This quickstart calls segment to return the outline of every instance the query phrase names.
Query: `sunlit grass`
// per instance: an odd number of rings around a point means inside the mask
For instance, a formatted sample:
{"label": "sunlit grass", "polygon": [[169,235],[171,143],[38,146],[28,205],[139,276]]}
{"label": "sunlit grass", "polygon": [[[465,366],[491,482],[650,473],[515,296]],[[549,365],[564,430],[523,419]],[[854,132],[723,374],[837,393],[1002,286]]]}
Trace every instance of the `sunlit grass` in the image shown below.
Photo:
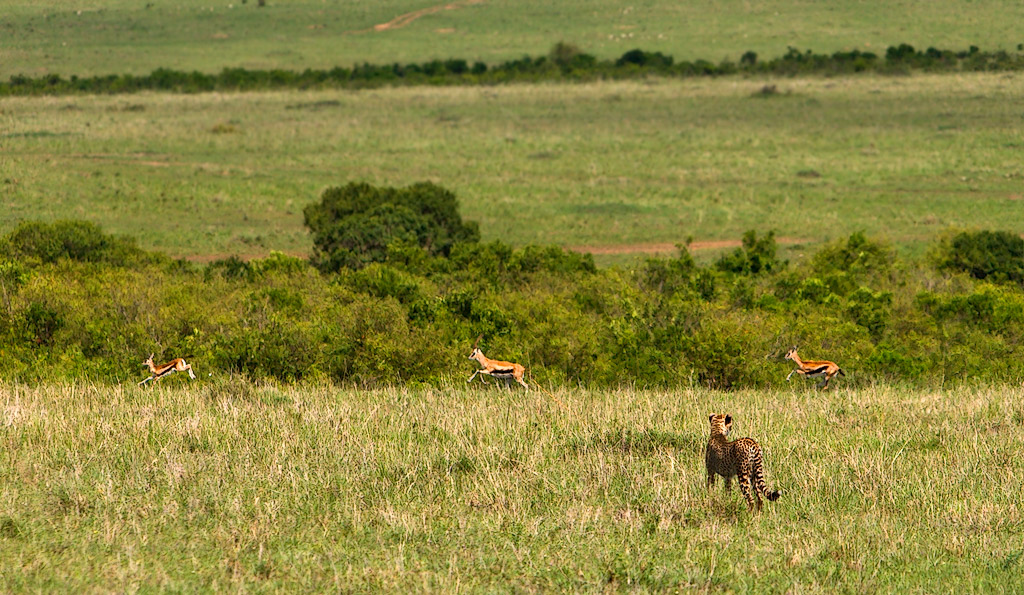
{"label": "sunlit grass", "polygon": [[756,97],[764,81],[740,79],[595,83],[583,85],[519,85],[490,88],[413,88],[350,92],[290,92],[190,95],[147,94],[119,97],[8,98],[0,101],[6,159],[0,161],[5,231],[22,219],[82,218],[139,238],[143,246],[179,255],[265,254],[274,249],[301,255],[311,247],[302,223],[302,209],[327,187],[358,179],[381,185],[403,185],[429,179],[456,192],[465,217],[480,222],[484,238],[520,244],[541,242],[580,247],[676,243],[686,240],[738,240],[746,229],[775,229],[795,256],[806,246],[861,230],[917,252],[950,226],[1015,229],[1022,225],[1019,113],[1012,98],[1021,94],[1022,76],[966,75],[780,80],[774,97]]}
{"label": "sunlit grass", "polygon": [[[282,388],[207,380],[202,384],[174,378],[151,390],[81,385],[0,388],[0,478],[0,577],[4,590],[267,589],[284,588],[379,590],[596,589],[706,587],[729,590],[1012,591],[1021,589],[1020,443],[1024,435],[1024,410],[1019,389],[986,388],[928,392],[895,389],[722,393],[682,389],[668,392],[556,390],[553,396],[492,388],[399,389],[364,392],[321,386]],[[768,484],[784,493],[757,518],[749,514],[738,491],[705,493],[703,459],[708,412],[731,412],[736,436],[754,436],[765,447]]]}

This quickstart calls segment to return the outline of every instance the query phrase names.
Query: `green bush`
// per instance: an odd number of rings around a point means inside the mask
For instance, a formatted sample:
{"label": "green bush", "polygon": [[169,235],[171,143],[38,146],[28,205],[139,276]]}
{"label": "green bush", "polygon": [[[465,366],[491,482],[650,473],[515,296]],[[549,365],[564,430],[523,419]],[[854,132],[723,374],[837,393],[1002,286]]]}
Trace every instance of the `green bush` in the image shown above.
{"label": "green bush", "polygon": [[[641,270],[641,280],[644,287],[651,291],[670,296],[680,291],[690,289],[693,276],[698,273],[698,268],[689,251],[688,244],[677,244],[678,256],[674,258],[650,258],[646,260]],[[714,292],[714,280],[708,281],[706,277],[701,283],[705,292]]]}
{"label": "green bush", "polygon": [[93,262],[124,266],[151,260],[156,257],[141,250],[131,238],[106,234],[95,224],[83,221],[60,221],[49,223],[29,221],[20,223],[13,231],[0,239],[0,255],[10,259],[24,259],[46,263],[53,263],[63,258],[81,262]]}
{"label": "green bush", "polygon": [[624,53],[614,64],[619,67],[630,65],[634,65],[638,67],[648,67],[658,69],[667,69],[672,66],[674,60],[672,56],[665,55],[660,52],[649,52],[639,49],[634,49]]}
{"label": "green bush", "polygon": [[593,68],[597,62],[596,57],[582,52],[577,46],[563,42],[558,42],[551,49],[548,57],[550,61],[558,66],[564,72],[570,72],[574,70],[585,70]]}
{"label": "green bush", "polygon": [[256,277],[253,267],[247,262],[235,255],[226,258],[217,260],[210,263],[205,270],[205,276],[208,280],[218,275],[226,279],[241,279],[253,281]]}
{"label": "green bush", "polygon": [[875,273],[886,273],[890,271],[895,258],[893,250],[883,243],[869,240],[862,232],[855,232],[845,240],[840,240],[827,245],[816,253],[812,260],[812,267],[817,274],[821,276],[838,273],[847,273],[860,277]]}
{"label": "green bush", "polygon": [[933,259],[940,270],[964,272],[977,279],[1000,282],[1024,283],[1024,240],[1018,234],[1006,231],[984,231],[967,231],[961,232],[941,240],[933,254]]}
{"label": "green bush", "polygon": [[348,279],[348,284],[355,290],[381,298],[390,297],[397,299],[400,303],[407,304],[424,299],[424,294],[420,288],[420,283],[418,279],[408,274],[387,265],[374,263],[352,274]]}
{"label": "green bush", "polygon": [[1005,335],[1020,336],[1024,335],[1024,296],[1018,291],[987,284],[981,284],[968,294],[944,295],[928,292],[921,292],[916,299],[918,306],[937,320],[944,322],[958,322],[989,331]]}
{"label": "green bush", "polygon": [[864,363],[865,369],[877,379],[889,382],[908,381],[916,380],[926,373],[929,368],[930,361],[915,354],[907,352],[906,347],[894,345],[890,343],[885,343],[877,345]]}
{"label": "green bush", "polygon": [[543,271],[564,275],[570,275],[578,273],[596,273],[596,267],[591,253],[583,254],[567,250],[557,246],[541,246],[529,245],[513,252],[508,264],[510,270],[519,273],[531,273]]}
{"label": "green bush", "polygon": [[416,184],[405,188],[379,188],[363,183],[351,183],[343,187],[329,188],[323,192],[320,203],[311,204],[304,209],[305,223],[313,235],[314,247],[313,263],[322,271],[331,272],[346,268],[357,269],[373,262],[385,262],[388,246],[395,242],[417,245],[433,255],[448,255],[455,244],[462,242],[475,242],[480,239],[476,223],[462,221],[455,196],[445,189],[428,182]]}
{"label": "green bush", "polygon": [[875,292],[866,287],[861,287],[847,297],[847,311],[854,322],[868,330],[872,337],[879,339],[888,325],[893,297],[892,292]]}
{"label": "green bush", "polygon": [[777,259],[777,247],[774,231],[770,231],[759,239],[755,231],[749,229],[742,238],[742,247],[720,258],[716,263],[716,267],[720,271],[743,275],[755,275],[763,273],[769,273],[784,267],[785,263]]}
{"label": "green bush", "polygon": [[22,286],[29,281],[29,270],[19,260],[9,260],[0,258],[0,312],[6,315],[0,317],[0,334],[7,325],[12,313],[11,309],[12,299]]}
{"label": "green bush", "polygon": [[822,304],[829,300],[834,295],[826,284],[820,279],[816,277],[810,277],[801,282],[795,294],[797,298],[816,304]]}
{"label": "green bush", "polygon": [[52,344],[55,334],[64,326],[64,318],[61,311],[46,303],[40,302],[32,302],[24,314],[24,330],[25,336],[29,341],[39,345],[48,346]]}

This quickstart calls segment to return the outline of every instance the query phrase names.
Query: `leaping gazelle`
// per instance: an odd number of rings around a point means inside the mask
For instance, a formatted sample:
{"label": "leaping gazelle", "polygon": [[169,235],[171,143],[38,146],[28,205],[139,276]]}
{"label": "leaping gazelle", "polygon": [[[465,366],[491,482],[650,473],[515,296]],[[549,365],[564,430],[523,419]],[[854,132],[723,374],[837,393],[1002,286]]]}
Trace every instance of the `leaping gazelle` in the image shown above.
{"label": "leaping gazelle", "polygon": [[[525,367],[519,364],[505,361],[488,359],[478,347],[479,343],[483,336],[482,333],[477,339],[469,356],[468,359],[475,360],[483,367],[472,374],[466,382],[470,382],[479,374],[485,374],[495,378],[503,379],[507,383],[509,379],[513,379],[529,391],[529,387],[523,379],[525,372]],[[483,378],[481,375],[481,380],[483,383]]]}
{"label": "leaping gazelle", "polygon": [[137,384],[140,386],[152,380],[159,380],[168,375],[181,371],[187,371],[191,379],[197,379],[193,371],[191,365],[187,364],[183,358],[176,358],[166,363],[159,366],[155,365],[153,359],[154,354],[150,354],[149,358],[141,364],[148,367],[151,373],[149,377]]}
{"label": "leaping gazelle", "polygon": [[794,361],[798,367],[791,372],[786,378],[787,382],[794,373],[798,373],[805,377],[814,377],[823,376],[823,381],[816,386],[819,388],[827,388],[829,381],[837,375],[845,376],[845,372],[835,363],[827,360],[801,360],[797,354],[797,347],[793,346],[785,355],[785,359]]}

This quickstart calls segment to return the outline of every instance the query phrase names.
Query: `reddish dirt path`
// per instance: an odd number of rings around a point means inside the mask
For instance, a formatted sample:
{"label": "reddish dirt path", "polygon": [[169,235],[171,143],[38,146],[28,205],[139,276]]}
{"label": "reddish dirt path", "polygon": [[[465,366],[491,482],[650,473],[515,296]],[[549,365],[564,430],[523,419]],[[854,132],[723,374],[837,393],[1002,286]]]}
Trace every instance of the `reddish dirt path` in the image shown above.
{"label": "reddish dirt path", "polygon": [[349,31],[345,33],[354,34],[365,33],[374,31],[378,32],[402,28],[424,16],[446,10],[453,10],[472,5],[481,4],[485,0],[463,0],[433,6],[422,9],[401,15],[385,23],[378,24],[368,29]]}
{"label": "reddish dirt path", "polygon": [[[670,253],[676,251],[676,243],[638,243],[636,244],[588,245],[578,246],[568,246],[567,249],[577,252],[590,253],[597,255],[629,254],[638,253]],[[689,246],[690,251],[722,249],[738,247],[742,246],[742,242],[738,240],[711,240],[709,241],[694,241]],[[808,243],[806,239],[786,237],[777,237],[776,242],[781,245]]]}

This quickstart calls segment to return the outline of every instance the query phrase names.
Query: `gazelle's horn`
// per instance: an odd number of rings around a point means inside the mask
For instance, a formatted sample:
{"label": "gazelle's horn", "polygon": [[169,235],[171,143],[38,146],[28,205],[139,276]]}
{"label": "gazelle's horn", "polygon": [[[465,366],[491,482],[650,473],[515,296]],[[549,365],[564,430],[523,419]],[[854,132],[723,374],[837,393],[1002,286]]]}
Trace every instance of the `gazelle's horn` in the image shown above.
{"label": "gazelle's horn", "polygon": [[477,338],[472,348],[473,350],[477,349],[478,346],[483,336],[482,332]]}

